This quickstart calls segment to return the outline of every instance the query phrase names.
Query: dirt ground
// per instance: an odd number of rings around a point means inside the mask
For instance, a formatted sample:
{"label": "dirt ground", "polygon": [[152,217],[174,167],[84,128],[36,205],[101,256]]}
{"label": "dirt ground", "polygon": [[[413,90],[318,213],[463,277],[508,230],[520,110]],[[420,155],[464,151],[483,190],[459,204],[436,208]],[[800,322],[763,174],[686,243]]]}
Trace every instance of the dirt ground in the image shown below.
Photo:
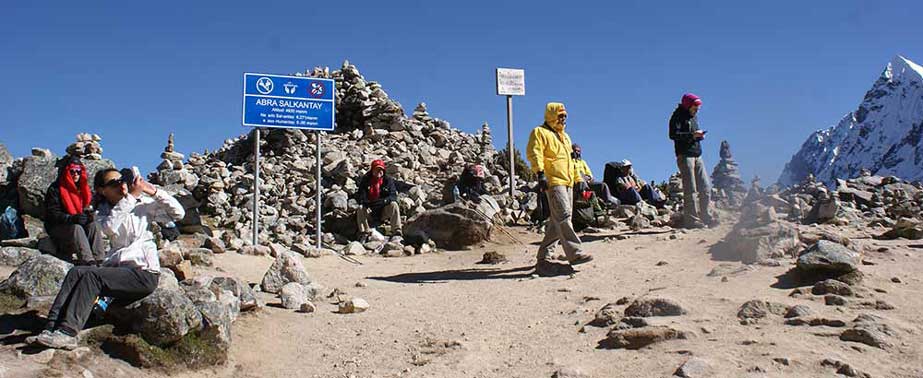
{"label": "dirt ground", "polygon": [[[706,360],[714,377],[834,377],[836,369],[820,365],[823,359],[840,360],[873,377],[923,377],[923,317],[919,316],[923,308],[923,248],[906,241],[853,240],[865,252],[864,283],[875,299],[895,305],[893,311],[858,308],[859,299],[845,307],[825,306],[822,297],[795,298],[788,296],[794,287],[783,278],[792,265],[747,267],[737,262],[717,261],[708,250],[731,229],[726,225],[715,229],[690,231],[653,230],[635,234],[625,229],[583,235],[586,250],[597,258],[592,262],[578,267],[576,275],[545,278],[531,276],[538,235],[517,227],[512,230],[523,245],[497,234],[499,242],[460,252],[446,252],[402,258],[363,257],[357,266],[332,255],[303,261],[315,280],[325,286],[325,294],[335,289],[367,300],[372,305],[368,312],[347,315],[335,313],[336,307],[325,295],[316,301],[317,313],[305,314],[273,306],[279,300],[260,293],[268,305],[256,314],[245,314],[235,323],[229,364],[198,372],[173,372],[174,377],[550,377],[561,368],[577,369],[588,377],[670,377],[690,356]],[[690,339],[661,342],[639,350],[599,348],[609,329],[584,326],[604,304],[626,297],[635,298],[645,296],[673,298],[689,312],[685,316],[657,318],[653,321],[691,333]],[[754,325],[741,325],[736,316],[739,306],[750,299],[763,299],[790,305],[805,304],[820,316],[849,322],[863,312],[882,316],[900,333],[889,350],[839,340],[840,328],[783,325],[782,317],[770,317]],[[27,354],[19,344],[0,346],[0,378],[50,376],[45,369],[53,353]],[[74,376],[119,377],[158,376],[96,352],[72,372]],[[226,254],[215,257],[216,268],[257,284],[271,263],[271,258]],[[486,251],[502,252],[510,261],[499,265],[476,265]],[[708,275],[715,269],[726,273]],[[12,269],[0,271],[4,278]]]}

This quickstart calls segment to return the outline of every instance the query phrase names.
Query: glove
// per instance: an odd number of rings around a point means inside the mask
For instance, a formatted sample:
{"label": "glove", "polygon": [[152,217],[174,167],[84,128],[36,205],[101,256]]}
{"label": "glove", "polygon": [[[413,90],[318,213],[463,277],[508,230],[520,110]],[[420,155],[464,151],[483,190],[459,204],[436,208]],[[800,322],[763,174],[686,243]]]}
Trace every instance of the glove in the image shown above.
{"label": "glove", "polygon": [[89,217],[85,214],[76,214],[78,215],[74,215],[70,216],[70,222],[74,224],[85,225],[89,223],[90,221]]}
{"label": "glove", "polygon": [[537,188],[540,191],[545,191],[548,187],[548,182],[543,171],[541,171],[537,173],[537,179],[538,183]]}
{"label": "glove", "polygon": [[581,181],[576,184],[576,189],[578,193],[582,193],[588,190],[588,186],[586,182],[585,181]]}

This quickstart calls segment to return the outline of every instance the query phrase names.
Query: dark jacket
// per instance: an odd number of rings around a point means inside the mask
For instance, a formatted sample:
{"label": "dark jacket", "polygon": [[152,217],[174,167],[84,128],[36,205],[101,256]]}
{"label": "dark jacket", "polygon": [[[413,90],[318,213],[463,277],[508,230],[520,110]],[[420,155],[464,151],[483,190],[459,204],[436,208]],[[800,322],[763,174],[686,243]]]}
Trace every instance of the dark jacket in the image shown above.
{"label": "dark jacket", "polygon": [[488,193],[482,181],[466,170],[462,174],[456,186],[459,191],[459,196],[463,199],[470,200],[476,202],[480,202],[480,196]]}
{"label": "dark jacket", "polygon": [[61,199],[60,187],[59,182],[64,174],[67,166],[70,162],[70,158],[66,157],[58,161],[56,164],[58,168],[58,175],[56,180],[50,185],[46,191],[44,200],[45,208],[44,226],[47,231],[50,227],[65,224],[73,224],[72,216],[65,211]]}
{"label": "dark jacket", "polygon": [[679,106],[673,113],[669,122],[669,138],[674,141],[674,148],[676,156],[691,157],[701,157],[701,152],[700,141],[695,138],[694,133],[699,129],[696,117],[692,116],[687,109]]}
{"label": "dark jacket", "polygon": [[380,190],[380,195],[378,201],[369,201],[368,196],[371,178],[371,173],[366,173],[360,180],[358,187],[358,202],[362,205],[371,208],[381,208],[389,203],[397,200],[397,190],[394,180],[386,175],[383,178]]}

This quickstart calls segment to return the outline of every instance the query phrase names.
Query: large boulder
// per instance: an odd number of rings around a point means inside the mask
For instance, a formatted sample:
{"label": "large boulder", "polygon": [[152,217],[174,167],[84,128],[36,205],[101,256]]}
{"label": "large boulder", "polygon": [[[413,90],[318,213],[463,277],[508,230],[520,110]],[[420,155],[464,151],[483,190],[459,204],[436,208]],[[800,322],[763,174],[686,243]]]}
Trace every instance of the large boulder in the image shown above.
{"label": "large boulder", "polygon": [[492,223],[482,212],[471,209],[464,205],[456,203],[435,209],[426,211],[416,216],[403,228],[406,235],[417,235],[432,240],[441,248],[458,250],[490,239]]}
{"label": "large boulder", "polygon": [[851,250],[840,244],[825,240],[820,240],[815,244],[802,252],[797,259],[797,267],[804,272],[813,273],[845,274],[857,271],[861,263],[861,258],[859,254]]}
{"label": "large boulder", "polygon": [[258,309],[260,304],[250,286],[241,280],[235,277],[223,276],[213,278],[210,282],[209,286],[212,291],[217,293],[225,290],[229,291],[238,298],[240,311],[249,311]]}
{"label": "large boulder", "polygon": [[158,346],[168,346],[174,343],[190,332],[198,330],[202,323],[202,315],[183,290],[160,287],[147,297],[121,308],[113,306],[110,314],[122,323],[141,336],[145,341]]}
{"label": "large boulder", "polygon": [[901,238],[915,240],[923,239],[923,221],[910,218],[901,218],[896,223],[892,228],[892,229],[875,238],[885,240]]}
{"label": "large boulder", "polygon": [[23,262],[6,280],[0,283],[0,290],[24,299],[34,296],[53,296],[57,294],[66,275],[73,265],[49,255],[36,255]]}
{"label": "large boulder", "polygon": [[300,256],[293,252],[289,251],[283,251],[276,259],[264,276],[261,283],[262,291],[275,294],[279,293],[284,285],[291,282],[295,282],[303,285],[307,285],[311,284],[312,280],[306,271],[302,263]]}
{"label": "large boulder", "polygon": [[[58,160],[53,158],[43,158],[34,156],[24,159],[22,172],[17,183],[17,190],[19,197],[19,207],[22,213],[43,219],[45,214],[44,197],[49,186],[56,180],[58,171],[56,164]],[[99,160],[82,160],[88,171],[88,177],[90,181],[99,170],[116,167],[114,163],[106,158]]]}
{"label": "large boulder", "polygon": [[30,248],[13,246],[8,246],[6,247],[0,247],[0,265],[9,266],[19,266],[30,258],[41,254],[38,250]]}

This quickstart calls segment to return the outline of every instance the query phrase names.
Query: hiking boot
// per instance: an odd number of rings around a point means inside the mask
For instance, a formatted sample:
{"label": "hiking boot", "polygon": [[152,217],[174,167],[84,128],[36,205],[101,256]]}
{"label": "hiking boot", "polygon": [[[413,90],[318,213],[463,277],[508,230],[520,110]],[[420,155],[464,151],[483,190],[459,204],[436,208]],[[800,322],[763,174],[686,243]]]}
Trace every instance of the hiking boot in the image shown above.
{"label": "hiking boot", "polygon": [[30,344],[30,345],[39,343],[37,341],[39,337],[51,337],[51,336],[53,332],[52,330],[44,329],[39,335],[31,336],[30,336],[25,339],[26,344]]}
{"label": "hiking boot", "polygon": [[535,266],[535,274],[536,274],[542,277],[550,277],[562,275],[566,275],[574,273],[572,266],[562,264],[554,263],[550,261],[546,260],[539,260]]}
{"label": "hiking boot", "polygon": [[684,228],[689,229],[701,229],[706,227],[705,223],[697,219],[695,219],[688,221],[684,222]]}
{"label": "hiking boot", "polygon": [[592,255],[585,253],[577,253],[574,258],[570,260],[570,265],[574,266],[592,261],[594,259]]}
{"label": "hiking boot", "polygon": [[69,335],[60,330],[49,333],[43,333],[36,337],[35,343],[50,348],[72,350],[78,347],[78,342],[77,337]]}

